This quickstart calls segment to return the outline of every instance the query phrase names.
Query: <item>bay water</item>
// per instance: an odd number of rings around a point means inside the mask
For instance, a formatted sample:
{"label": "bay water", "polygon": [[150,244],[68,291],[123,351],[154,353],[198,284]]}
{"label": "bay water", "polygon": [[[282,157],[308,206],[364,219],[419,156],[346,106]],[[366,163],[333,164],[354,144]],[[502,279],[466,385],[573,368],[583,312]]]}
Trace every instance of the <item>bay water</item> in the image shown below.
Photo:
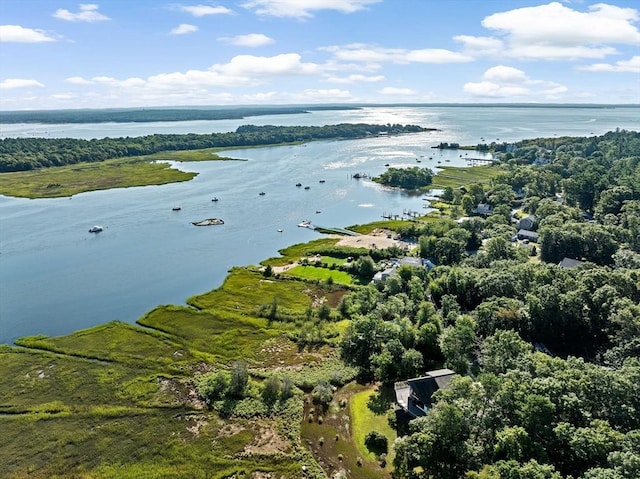
{"label": "bay water", "polygon": [[[60,137],[91,138],[135,136],[157,133],[205,133],[231,131],[243,124],[320,125],[341,123],[414,124],[439,129],[432,132],[357,140],[314,142],[302,145],[230,150],[222,154],[247,161],[179,163],[172,167],[199,173],[193,180],[175,184],[88,192],[68,198],[32,200],[0,196],[0,343],[9,343],[22,335],[60,335],[116,319],[131,323],[158,304],[183,304],[188,297],[219,287],[231,267],[258,263],[286,246],[315,239],[322,235],[296,225],[306,219],[319,226],[340,227],[380,220],[383,213],[401,213],[405,210],[423,211],[421,196],[379,186],[369,179],[353,179],[355,172],[378,176],[388,165],[437,167],[441,165],[466,166],[466,152],[431,148],[441,142],[468,144],[542,137],[599,135],[617,128],[640,131],[640,108],[498,107],[443,107],[406,106],[400,107],[368,107],[357,110],[327,111],[232,120],[176,122],[43,125],[0,125],[0,135],[7,137]],[[223,226],[195,227],[192,222],[214,217],[224,219]],[[87,232],[95,224],[105,227],[101,234]],[[295,187],[298,182],[310,189]]]}

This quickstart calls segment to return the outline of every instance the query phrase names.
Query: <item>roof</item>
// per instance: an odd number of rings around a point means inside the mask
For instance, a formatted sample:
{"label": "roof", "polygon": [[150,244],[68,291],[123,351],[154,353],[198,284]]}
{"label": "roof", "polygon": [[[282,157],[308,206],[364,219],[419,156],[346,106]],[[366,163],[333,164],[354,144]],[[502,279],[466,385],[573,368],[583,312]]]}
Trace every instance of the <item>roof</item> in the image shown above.
{"label": "roof", "polygon": [[517,232],[517,236],[532,239],[537,239],[538,237],[539,236],[537,232],[532,231],[525,229],[521,229]]}
{"label": "roof", "polygon": [[441,369],[427,372],[424,376],[395,383],[396,403],[403,409],[413,417],[423,416],[432,405],[432,396],[437,391],[448,387],[452,378],[456,373],[449,369]]}
{"label": "roof", "polygon": [[584,263],[585,262],[575,259],[566,257],[562,259],[562,260],[558,265],[559,267],[569,269],[567,268],[572,268],[580,265]]}

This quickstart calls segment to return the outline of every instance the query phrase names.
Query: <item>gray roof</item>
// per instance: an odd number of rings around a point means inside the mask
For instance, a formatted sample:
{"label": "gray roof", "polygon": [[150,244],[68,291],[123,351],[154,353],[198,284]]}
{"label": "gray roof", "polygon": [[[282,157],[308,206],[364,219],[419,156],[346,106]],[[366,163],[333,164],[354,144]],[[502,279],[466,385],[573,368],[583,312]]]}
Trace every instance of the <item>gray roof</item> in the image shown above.
{"label": "gray roof", "polygon": [[585,262],[575,259],[566,257],[562,259],[562,260],[558,265],[559,267],[564,268],[572,268],[580,265],[584,263]]}
{"label": "gray roof", "polygon": [[396,403],[403,409],[413,417],[423,416],[428,409],[432,407],[432,397],[434,393],[440,389],[447,388],[452,378],[457,373],[448,369],[440,369],[427,372],[425,376],[416,378],[409,379],[405,381],[395,383]]}

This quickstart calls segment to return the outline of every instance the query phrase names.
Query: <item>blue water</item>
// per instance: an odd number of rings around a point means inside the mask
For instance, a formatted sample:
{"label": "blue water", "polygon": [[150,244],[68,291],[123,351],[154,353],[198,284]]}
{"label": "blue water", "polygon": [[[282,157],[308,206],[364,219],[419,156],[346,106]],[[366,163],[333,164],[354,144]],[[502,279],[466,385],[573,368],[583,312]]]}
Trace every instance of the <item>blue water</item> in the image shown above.
{"label": "blue water", "polygon": [[[0,196],[0,342],[10,342],[21,336],[37,334],[59,335],[115,319],[131,322],[158,304],[183,304],[187,297],[219,287],[231,266],[255,264],[289,245],[321,237],[315,232],[295,225],[306,218],[321,226],[346,226],[378,220],[383,212],[401,213],[405,209],[419,210],[423,203],[419,197],[381,187],[368,180],[352,180],[351,175],[360,171],[374,176],[385,170],[385,165],[414,166],[418,157],[422,166],[465,165],[463,152],[430,149],[441,141],[477,144],[482,136],[488,141],[514,141],[524,138],[600,134],[618,127],[639,130],[640,109],[549,109],[440,107],[436,108],[381,108],[253,118],[248,121],[189,122],[144,124],[41,125],[0,125],[3,136],[73,136],[85,138],[171,132],[194,132],[229,131],[241,124],[324,124],[345,122],[410,123],[437,128],[441,131],[394,137],[347,141],[316,142],[304,145],[228,151],[224,154],[249,161],[178,164],[179,169],[200,173],[190,182],[85,193],[70,198],[27,200]],[[195,228],[190,222],[212,217],[223,218],[225,225]],[[105,227],[98,235],[87,232],[95,223]],[[309,190],[294,187],[297,182],[310,186]],[[178,204],[182,211],[171,211]]]}

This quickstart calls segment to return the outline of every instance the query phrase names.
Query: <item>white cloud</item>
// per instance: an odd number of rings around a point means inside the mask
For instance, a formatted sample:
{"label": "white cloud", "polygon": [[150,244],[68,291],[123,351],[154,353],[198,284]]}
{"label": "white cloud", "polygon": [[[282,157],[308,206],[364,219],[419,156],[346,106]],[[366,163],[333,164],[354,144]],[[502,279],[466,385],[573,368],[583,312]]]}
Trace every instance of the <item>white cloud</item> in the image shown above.
{"label": "white cloud", "polygon": [[189,24],[180,24],[180,25],[174,28],[170,31],[170,34],[175,35],[181,35],[195,32],[199,30],[197,26]]}
{"label": "white cloud", "polygon": [[377,92],[383,95],[404,96],[413,96],[417,94],[414,90],[407,88],[389,87],[385,87]]}
{"label": "white cloud", "polygon": [[65,79],[65,82],[72,84],[79,85],[89,85],[94,83],[81,77],[76,76],[74,77],[70,77]]}
{"label": "white cloud", "polygon": [[600,58],[615,53],[615,49],[606,44],[637,45],[640,41],[640,31],[632,24],[639,19],[638,11],[630,8],[622,8],[601,3],[590,6],[588,12],[580,12],[555,1],[545,5],[520,8],[487,16],[482,22],[483,26],[505,36],[505,42],[508,48],[507,54],[514,57],[540,59]]}
{"label": "white cloud", "polygon": [[36,43],[47,42],[53,42],[57,40],[42,30],[27,28],[17,25],[0,25],[0,42]]}
{"label": "white cloud", "polygon": [[474,56],[486,55],[491,56],[500,55],[504,49],[504,45],[501,39],[490,37],[482,37],[463,35],[454,36],[454,40],[463,44],[463,49],[466,54]]}
{"label": "white cloud", "polygon": [[285,75],[309,75],[319,73],[321,69],[319,65],[312,63],[303,63],[299,54],[295,53],[290,53],[286,54],[281,54],[270,57],[264,57],[249,55],[240,55],[233,57],[229,63],[225,64],[219,64],[212,66],[210,70],[215,71],[232,76],[241,76],[258,75],[262,76]]}
{"label": "white cloud", "polygon": [[610,72],[633,73],[640,73],[640,56],[635,56],[628,60],[623,60],[619,61],[614,64],[600,63],[578,68],[579,70],[595,72]]}
{"label": "white cloud", "polygon": [[474,59],[469,56],[448,50],[440,49],[420,49],[412,50],[393,48],[386,48],[373,45],[361,44],[356,43],[347,45],[324,47],[320,49],[333,54],[336,60],[341,61],[367,63],[374,65],[387,62],[396,63],[432,63],[436,64],[469,62]]}
{"label": "white cloud", "polygon": [[217,6],[203,5],[199,4],[188,6],[180,5],[178,8],[183,11],[197,17],[207,16],[208,15],[231,14],[233,11],[223,6]]}
{"label": "white cloud", "polygon": [[79,11],[74,13],[66,9],[59,9],[52,15],[56,18],[63,20],[75,22],[94,22],[110,20],[110,18],[98,12],[99,5],[95,4],[79,4]]}
{"label": "white cloud", "polygon": [[348,14],[365,9],[367,5],[377,3],[383,0],[276,0],[248,0],[241,5],[245,8],[253,10],[259,15],[279,17],[288,17],[302,19],[313,17],[314,12],[322,10],[333,10]]}
{"label": "white cloud", "polygon": [[219,38],[219,40],[227,43],[239,46],[250,47],[257,47],[266,45],[274,43],[273,39],[263,34],[257,33],[251,33],[253,34],[240,35],[233,37],[223,37]]}
{"label": "white cloud", "polygon": [[553,82],[542,80],[531,79],[522,71],[515,68],[502,65],[498,65],[489,69],[484,73],[480,82],[470,82],[465,84],[463,88],[465,92],[474,97],[495,98],[515,98],[545,100],[553,100],[558,98],[558,96],[569,91],[566,86]]}
{"label": "white cloud", "polygon": [[352,74],[346,77],[338,77],[332,76],[327,78],[327,82],[344,84],[367,83],[384,81],[386,78],[382,75],[371,76],[367,76],[359,74]]}
{"label": "white cloud", "polygon": [[33,79],[23,79],[9,78],[0,82],[0,89],[10,89],[27,88],[31,88],[35,87],[40,88],[44,87],[44,85],[38,81]]}

